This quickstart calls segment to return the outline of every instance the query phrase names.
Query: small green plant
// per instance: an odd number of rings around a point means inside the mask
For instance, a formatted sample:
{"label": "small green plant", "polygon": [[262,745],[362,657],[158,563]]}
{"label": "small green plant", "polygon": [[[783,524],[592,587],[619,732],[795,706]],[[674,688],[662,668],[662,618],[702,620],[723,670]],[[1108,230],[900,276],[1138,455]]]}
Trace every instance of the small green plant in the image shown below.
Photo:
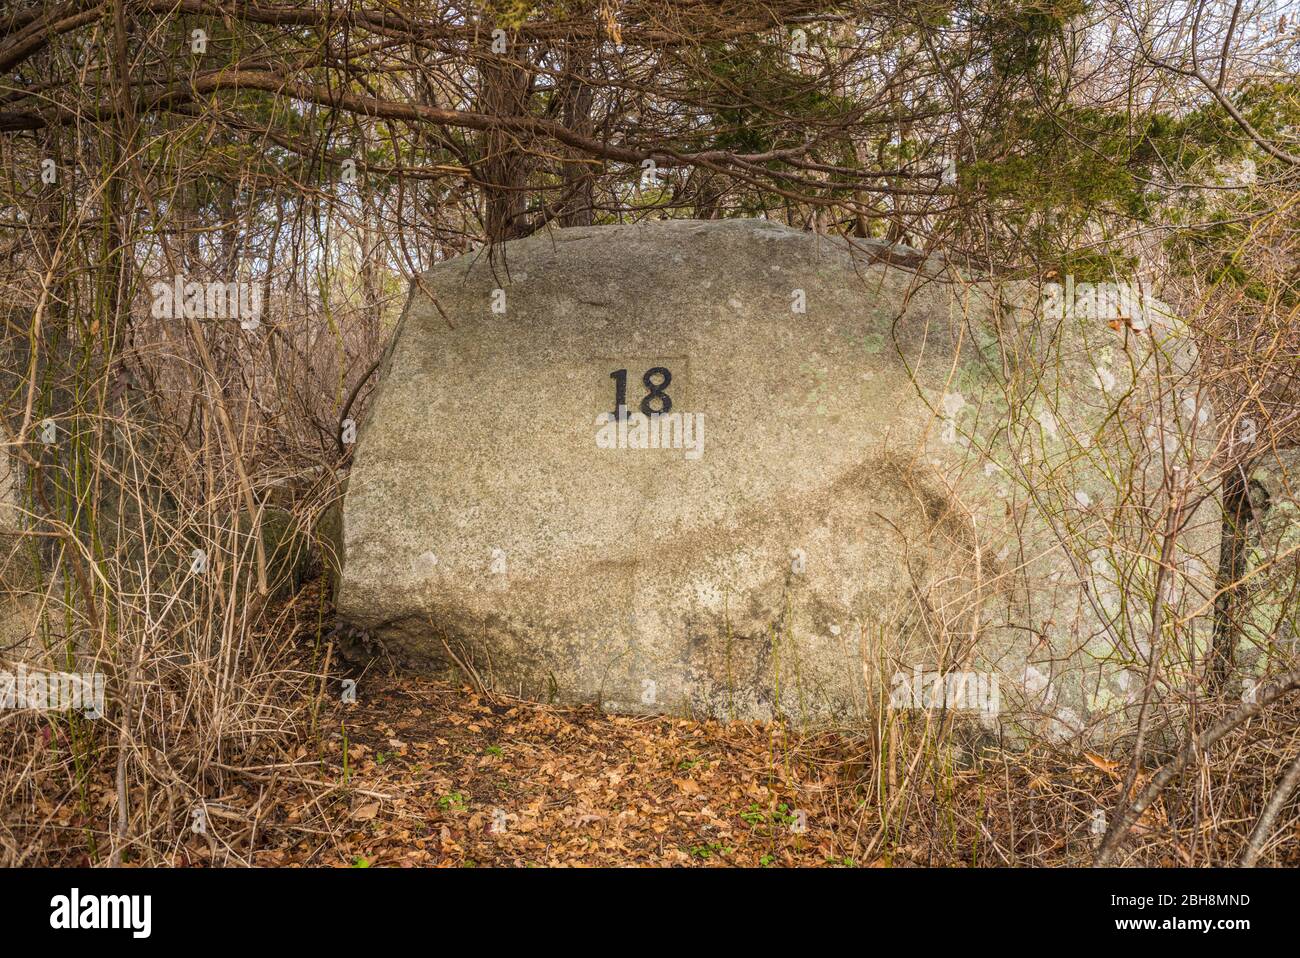
{"label": "small green plant", "polygon": [[774,824],[789,825],[793,825],[797,818],[786,803],[780,803],[772,814],[772,820]]}
{"label": "small green plant", "polygon": [[498,745],[489,745],[485,750],[486,754],[496,757],[501,757],[504,753],[502,748]]}
{"label": "small green plant", "polygon": [[437,803],[439,808],[444,810],[461,811],[467,809],[467,803],[462,793],[454,792],[447,795],[441,796]]}
{"label": "small green plant", "polygon": [[353,860],[350,867],[357,868],[367,868],[371,867],[369,861],[363,856],[357,855]]}
{"label": "small green plant", "polygon": [[690,856],[703,860],[707,860],[715,855],[722,857],[729,855],[734,852],[733,848],[717,843],[709,843],[709,844],[691,847]]}
{"label": "small green plant", "polygon": [[752,827],[756,827],[770,823],[776,825],[793,826],[797,820],[797,816],[787,803],[781,803],[769,814],[765,813],[757,803],[751,803],[746,810],[740,813],[740,818]]}

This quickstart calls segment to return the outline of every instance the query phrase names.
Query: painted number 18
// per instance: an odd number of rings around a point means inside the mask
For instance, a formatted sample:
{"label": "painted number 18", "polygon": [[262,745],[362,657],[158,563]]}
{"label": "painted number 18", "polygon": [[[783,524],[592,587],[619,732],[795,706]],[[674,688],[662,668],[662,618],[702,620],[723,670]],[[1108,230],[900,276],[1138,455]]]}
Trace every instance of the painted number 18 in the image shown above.
{"label": "painted number 18", "polygon": [[[642,382],[648,392],[639,404],[640,412],[646,416],[668,413],[672,407],[672,401],[666,390],[673,379],[669,369],[657,366],[647,370],[642,377]],[[619,416],[619,410],[627,406],[627,369],[619,369],[609,374],[615,383],[615,418]]]}

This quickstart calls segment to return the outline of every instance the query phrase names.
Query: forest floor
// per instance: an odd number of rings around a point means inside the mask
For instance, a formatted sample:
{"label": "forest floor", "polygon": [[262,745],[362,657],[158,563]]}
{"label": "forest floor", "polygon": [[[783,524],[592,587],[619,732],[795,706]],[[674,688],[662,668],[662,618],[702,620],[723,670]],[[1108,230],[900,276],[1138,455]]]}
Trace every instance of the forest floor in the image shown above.
{"label": "forest floor", "polygon": [[[795,758],[780,726],[605,715],[593,707],[565,708],[486,695],[420,677],[367,677],[357,703],[334,706],[334,729],[324,737],[325,765],[340,786],[334,800],[350,804],[327,857],[316,862],[361,866],[744,865],[856,865],[857,836],[841,834],[841,816],[825,814],[825,802],[843,800],[845,760],[829,761],[805,750]],[[257,864],[287,864],[309,848],[311,842],[256,853]]]}
{"label": "forest floor", "polygon": [[[604,714],[594,706],[565,707],[489,694],[373,663],[355,677],[355,701],[342,701],[340,676],[349,674],[322,647],[307,615],[292,671],[301,676],[332,675],[310,699],[265,706],[294,716],[292,732],[245,737],[245,753],[233,741],[204,776],[204,796],[177,787],[134,799],[133,808],[150,810],[151,832],[129,845],[125,864],[192,866],[439,867],[637,866],[850,867],[1084,865],[1096,849],[1095,813],[1117,802],[1122,769],[1093,753],[964,745],[951,734],[938,749],[923,713],[918,726],[892,725],[884,743],[831,731],[801,732],[779,723],[727,722]],[[25,813],[29,827],[20,836],[41,860],[77,865],[97,863],[110,840],[103,824],[115,821],[116,793],[110,763],[99,763],[87,788],[41,798]],[[1158,806],[1134,828],[1134,836],[1163,830],[1164,810]],[[1152,849],[1141,864],[1186,864],[1165,849]],[[72,779],[69,752],[59,749],[65,769],[50,780]]]}
{"label": "forest floor", "polygon": [[[797,732],[777,723],[722,722],[603,714],[594,707],[563,707],[490,695],[423,676],[371,670],[359,675],[355,701],[341,701],[337,676],[315,706],[315,730],[275,741],[263,738],[256,755],[228,756],[203,799],[179,805],[170,800],[145,853],[137,838],[123,864],[195,866],[412,867],[692,866],[719,867],[955,867],[1087,865],[1097,845],[1096,813],[1117,801],[1123,769],[1097,754],[1004,748],[931,752],[924,760],[893,743],[895,774],[875,774],[872,744],[857,735]],[[29,823],[55,839],[34,854],[47,863],[86,866],[104,861],[87,850],[87,836],[104,849],[115,806],[112,776],[101,770],[83,795],[39,800]],[[1183,841],[1169,841],[1169,815],[1158,801],[1130,832],[1143,846],[1126,864],[1190,865]],[[206,827],[174,827],[182,815],[200,816]]]}
{"label": "forest floor", "polygon": [[[321,717],[320,756],[301,755],[333,787],[295,805],[294,791],[284,791],[249,859],[256,865],[331,865],[344,867],[609,866],[633,865],[880,867],[922,865],[1082,864],[1090,848],[1087,791],[1109,789],[1107,769],[1087,760],[1064,764],[1039,760],[1034,770],[1004,763],[980,771],[950,767],[907,790],[907,799],[884,817],[866,766],[866,743],[833,734],[801,736],[780,725],[602,714],[593,707],[560,707],[484,694],[418,676],[370,674],[361,679],[355,703],[336,702]],[[1038,828],[1008,822],[1039,802]],[[992,836],[1009,834],[1014,840],[1005,848]],[[1078,793],[1077,807],[1060,797]]]}

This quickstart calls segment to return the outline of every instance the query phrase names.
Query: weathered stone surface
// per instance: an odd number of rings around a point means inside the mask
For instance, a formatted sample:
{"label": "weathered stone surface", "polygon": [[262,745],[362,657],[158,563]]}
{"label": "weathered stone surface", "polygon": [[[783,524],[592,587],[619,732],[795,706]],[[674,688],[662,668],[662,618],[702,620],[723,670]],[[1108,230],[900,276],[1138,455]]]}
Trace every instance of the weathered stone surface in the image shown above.
{"label": "weathered stone surface", "polygon": [[12,535],[18,532],[24,524],[22,520],[20,492],[21,480],[21,473],[15,460],[0,446],[0,535]]}
{"label": "weathered stone surface", "polygon": [[14,458],[0,447],[0,661],[36,661],[40,650],[38,639],[41,578],[33,568],[34,558],[31,553],[30,540],[24,541],[20,534],[25,526],[21,504],[21,471]]}
{"label": "weathered stone surface", "polygon": [[[636,711],[677,711],[737,718],[851,719],[870,712],[898,672],[968,670],[998,675],[1004,712],[1041,717],[1060,734],[1079,733],[1108,702],[1130,699],[1129,672],[1141,670],[1143,634],[1116,606],[1146,571],[1106,584],[1141,531],[1116,518],[1133,504],[1115,492],[1121,474],[1158,500],[1161,472],[1186,452],[1186,422],[1152,391],[1156,366],[1166,389],[1186,365],[1186,346],[1167,323],[1142,335],[1089,318],[1036,316],[1037,290],[966,283],[937,269],[922,273],[876,262],[879,247],[858,248],[759,220],[566,229],[508,244],[495,265],[481,254],[442,264],[417,281],[362,429],[343,514],[344,569],[337,600],[342,617],[380,637],[394,656],[417,666],[455,662],[503,689]],[[667,369],[672,412],[703,414],[703,448],[600,448],[597,416],[613,408],[618,370],[626,370],[626,400],[634,414],[648,391],[642,375]],[[1192,609],[1205,593],[1211,536],[1198,528],[1181,539],[1168,599]]]}
{"label": "weathered stone surface", "polygon": [[1300,593],[1300,449],[1260,449],[1252,471],[1250,487],[1253,514],[1247,526],[1246,611],[1234,657],[1244,683],[1264,683],[1272,675],[1300,668],[1300,607],[1296,606]]}
{"label": "weathered stone surface", "polygon": [[[266,564],[266,575],[269,594],[275,597],[283,597],[300,587],[310,568],[312,557],[312,538],[302,519],[291,510],[273,505],[263,505],[259,518],[259,527]],[[241,533],[247,534],[251,526],[247,513],[240,513],[239,520]]]}
{"label": "weathered stone surface", "polygon": [[[14,400],[6,407],[0,407],[0,415],[7,420],[0,432],[0,666],[9,667],[20,663],[39,668],[62,665],[67,655],[65,619],[58,610],[65,583],[49,572],[60,547],[53,537],[30,535],[37,523],[32,512],[39,510],[30,489],[31,475],[10,439],[40,442],[45,415],[53,415],[42,404],[35,408],[26,435],[21,435],[31,357],[25,335],[0,336],[0,393]],[[11,332],[31,327],[31,315],[25,309],[0,306],[0,326]],[[64,409],[72,400],[67,389],[56,383],[40,395]],[[38,382],[45,383],[47,357],[38,355],[35,374]],[[45,476],[45,497],[57,500],[54,481]]]}

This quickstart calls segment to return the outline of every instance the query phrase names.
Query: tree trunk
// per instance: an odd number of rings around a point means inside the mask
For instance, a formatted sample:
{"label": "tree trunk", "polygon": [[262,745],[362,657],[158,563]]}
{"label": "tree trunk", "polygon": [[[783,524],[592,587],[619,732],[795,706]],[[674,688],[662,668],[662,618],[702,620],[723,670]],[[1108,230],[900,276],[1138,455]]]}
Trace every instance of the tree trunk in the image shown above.
{"label": "tree trunk", "polygon": [[1222,480],[1222,522],[1219,566],[1216,578],[1216,591],[1213,644],[1207,671],[1207,688],[1211,694],[1222,694],[1234,665],[1235,649],[1240,633],[1240,619],[1243,605],[1241,580],[1245,573],[1248,547],[1248,524],[1253,517],[1247,478],[1249,463],[1239,463],[1229,470]]}
{"label": "tree trunk", "polygon": [[[493,244],[526,235],[530,230],[526,221],[527,203],[528,157],[515,132],[494,128],[484,132],[480,138],[481,154],[480,175],[484,183],[485,213],[484,220],[488,243]],[[518,60],[512,42],[506,54],[488,56],[482,63],[479,112],[498,117],[527,115],[532,83],[529,70]]]}
{"label": "tree trunk", "polygon": [[[561,81],[558,95],[561,99],[563,121],[567,129],[589,138],[593,134],[592,111],[593,93],[589,83],[592,53],[590,45],[569,42],[565,62],[565,75]],[[570,160],[562,165],[563,193],[557,217],[560,226],[588,226],[594,223],[594,201],[593,178],[586,163]]]}

